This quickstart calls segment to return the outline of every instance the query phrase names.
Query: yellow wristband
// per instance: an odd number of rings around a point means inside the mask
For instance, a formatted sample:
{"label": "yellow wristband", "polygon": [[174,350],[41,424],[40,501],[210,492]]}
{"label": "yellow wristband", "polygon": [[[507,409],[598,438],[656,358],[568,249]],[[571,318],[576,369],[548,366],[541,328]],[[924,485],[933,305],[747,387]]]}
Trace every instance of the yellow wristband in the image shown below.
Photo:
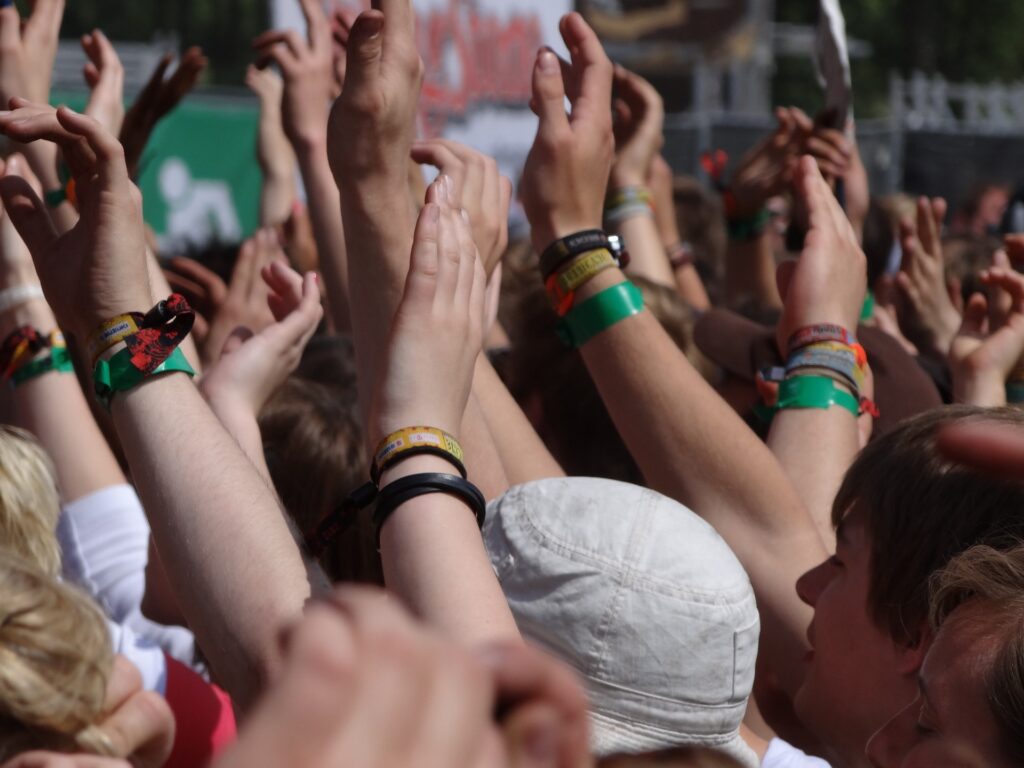
{"label": "yellow wristband", "polygon": [[93,367],[103,353],[112,347],[140,330],[137,316],[132,314],[122,314],[105,322],[88,337],[86,345]]}
{"label": "yellow wristband", "polygon": [[400,457],[428,453],[440,456],[452,462],[465,478],[467,474],[464,465],[464,452],[456,438],[443,430],[433,427],[415,426],[398,430],[388,435],[378,444],[371,469],[371,477],[376,485],[382,472],[397,461]]}
{"label": "yellow wristband", "polygon": [[615,258],[609,250],[602,248],[585,252],[574,259],[558,271],[549,277],[546,286],[549,298],[559,316],[563,316],[572,308],[575,291],[597,275],[609,268],[616,266]]}

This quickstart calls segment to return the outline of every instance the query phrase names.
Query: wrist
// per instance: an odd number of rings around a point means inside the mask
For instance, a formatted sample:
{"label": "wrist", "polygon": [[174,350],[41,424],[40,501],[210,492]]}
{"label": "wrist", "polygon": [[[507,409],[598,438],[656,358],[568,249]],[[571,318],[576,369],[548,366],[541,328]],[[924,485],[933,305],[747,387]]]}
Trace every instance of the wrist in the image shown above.
{"label": "wrist", "polygon": [[642,187],[646,186],[646,181],[645,174],[637,170],[630,168],[619,168],[613,167],[609,180],[609,190],[612,191],[624,187]]}
{"label": "wrist", "polygon": [[450,474],[454,476],[459,476],[458,472],[451,462],[440,457],[428,454],[422,454],[407,458],[394,464],[381,473],[379,487],[382,489],[390,483],[407,476],[424,473],[435,473]]}

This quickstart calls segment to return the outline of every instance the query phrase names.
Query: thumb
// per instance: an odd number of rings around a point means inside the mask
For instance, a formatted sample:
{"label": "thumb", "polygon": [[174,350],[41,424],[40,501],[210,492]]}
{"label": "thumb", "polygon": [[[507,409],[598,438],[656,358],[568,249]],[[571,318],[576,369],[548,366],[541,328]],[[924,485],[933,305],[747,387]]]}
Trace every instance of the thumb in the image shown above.
{"label": "thumb", "polygon": [[58,235],[42,201],[24,178],[18,176],[6,175],[0,181],[0,198],[18,233],[36,260],[46,253],[54,244]]}
{"label": "thumb", "polygon": [[555,53],[547,48],[541,48],[538,53],[533,72],[531,106],[540,119],[539,133],[569,126],[565,111],[565,90],[560,63]]}
{"label": "thumb", "polygon": [[984,295],[980,293],[975,293],[969,299],[964,311],[961,333],[966,333],[974,335],[984,335],[988,309],[987,306],[987,301]]}
{"label": "thumb", "polygon": [[371,84],[378,71],[382,53],[384,17],[380,11],[372,10],[361,13],[351,28],[346,55],[346,91],[350,86],[355,90]]}

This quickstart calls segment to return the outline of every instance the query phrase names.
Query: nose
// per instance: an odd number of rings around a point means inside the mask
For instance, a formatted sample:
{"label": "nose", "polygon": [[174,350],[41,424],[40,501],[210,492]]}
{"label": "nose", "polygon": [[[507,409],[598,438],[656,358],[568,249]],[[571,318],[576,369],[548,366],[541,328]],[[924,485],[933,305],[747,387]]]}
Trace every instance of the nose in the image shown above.
{"label": "nose", "polygon": [[918,737],[915,725],[921,705],[919,697],[895,716],[869,739],[865,751],[871,765],[877,768],[898,768],[906,756],[916,743]]}
{"label": "nose", "polygon": [[803,574],[796,583],[796,590],[799,597],[802,601],[811,606],[815,606],[822,592],[835,575],[836,568],[827,560]]}

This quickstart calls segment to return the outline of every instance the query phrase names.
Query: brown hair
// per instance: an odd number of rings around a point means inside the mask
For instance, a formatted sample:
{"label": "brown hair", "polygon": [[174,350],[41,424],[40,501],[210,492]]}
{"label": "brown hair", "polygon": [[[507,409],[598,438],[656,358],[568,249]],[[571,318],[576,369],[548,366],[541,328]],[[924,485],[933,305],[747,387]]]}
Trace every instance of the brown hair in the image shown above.
{"label": "brown hair", "polygon": [[694,178],[688,177],[675,177],[673,184],[673,197],[676,218],[682,239],[692,246],[695,259],[695,265],[712,298],[720,294],[725,256],[728,245],[724,211],[719,197]]}
{"label": "brown hair", "polygon": [[113,755],[110,739],[95,725],[102,718],[107,686],[113,663],[113,654],[105,620],[98,607],[84,593],[41,572],[37,566],[12,552],[0,551],[0,726],[0,763],[20,753],[35,749]]}
{"label": "brown hair", "polygon": [[1014,409],[949,406],[918,415],[866,446],[847,473],[833,504],[833,521],[836,526],[854,509],[862,512],[871,544],[869,609],[875,621],[898,641],[912,644],[918,641],[929,614],[929,577],[972,544],[1000,546],[1024,537],[1024,482],[997,479],[944,458],[937,449],[936,438],[941,428],[957,422],[983,420],[1024,427],[1024,413]]}
{"label": "brown hair", "polygon": [[956,608],[966,603],[977,604],[984,610],[972,616],[974,630],[995,642],[994,653],[984,677],[986,698],[1000,732],[1001,748],[1012,762],[1024,765],[1024,547],[1019,540],[1017,545],[1009,549],[998,549],[984,545],[972,547],[954,559],[932,579],[931,622],[936,629],[946,621]]}
{"label": "brown hair", "polygon": [[[259,420],[265,456],[272,480],[283,504],[303,535],[311,532],[325,515],[339,506],[352,491],[369,478],[369,465],[354,390],[292,376],[271,398],[260,413]],[[318,560],[332,581],[383,582],[371,523],[365,509],[357,523],[324,551]]]}

